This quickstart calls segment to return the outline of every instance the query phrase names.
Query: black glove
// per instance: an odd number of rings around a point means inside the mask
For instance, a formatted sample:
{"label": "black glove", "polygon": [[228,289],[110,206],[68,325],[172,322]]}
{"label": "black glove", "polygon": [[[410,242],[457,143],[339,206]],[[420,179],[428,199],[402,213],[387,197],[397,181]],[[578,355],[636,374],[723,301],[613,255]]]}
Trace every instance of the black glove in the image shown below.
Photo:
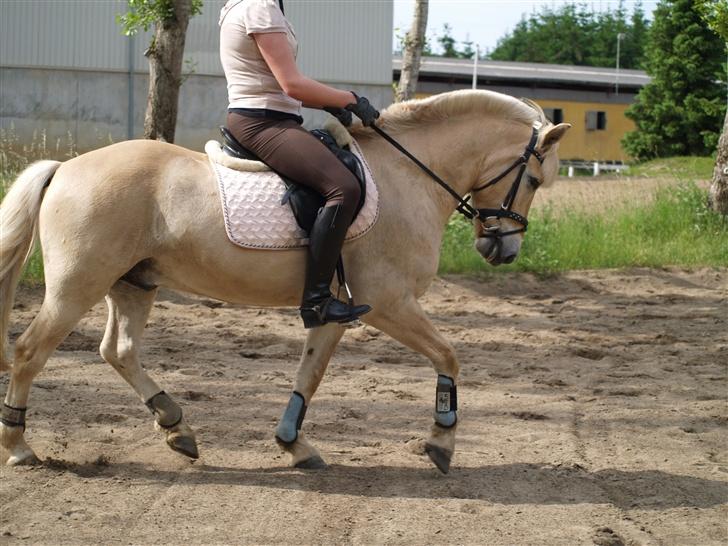
{"label": "black glove", "polygon": [[361,119],[364,126],[368,127],[372,126],[377,118],[379,118],[380,114],[369,102],[365,97],[360,97],[352,92],[352,93],[356,99],[356,103],[353,103],[346,106],[346,110],[351,112]]}
{"label": "black glove", "polygon": [[323,110],[327,112],[336,118],[337,118],[340,123],[346,127],[350,126],[352,122],[352,113],[344,108],[332,107],[324,107]]}

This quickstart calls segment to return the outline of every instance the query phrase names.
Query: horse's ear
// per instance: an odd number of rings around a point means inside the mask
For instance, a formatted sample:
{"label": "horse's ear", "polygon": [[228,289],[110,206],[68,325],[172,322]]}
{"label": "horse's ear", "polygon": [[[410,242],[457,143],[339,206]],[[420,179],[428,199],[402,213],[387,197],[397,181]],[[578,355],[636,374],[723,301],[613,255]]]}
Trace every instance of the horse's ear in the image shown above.
{"label": "horse's ear", "polygon": [[544,136],[540,147],[540,151],[542,154],[547,152],[552,147],[561,140],[566,133],[573,125],[566,123],[561,123],[557,125],[549,127]]}

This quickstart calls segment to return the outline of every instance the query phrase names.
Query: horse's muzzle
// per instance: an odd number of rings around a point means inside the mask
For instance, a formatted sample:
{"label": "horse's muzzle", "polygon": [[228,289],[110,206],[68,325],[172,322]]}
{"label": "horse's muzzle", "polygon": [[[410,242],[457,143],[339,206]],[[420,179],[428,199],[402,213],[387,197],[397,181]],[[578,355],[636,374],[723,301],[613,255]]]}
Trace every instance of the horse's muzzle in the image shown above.
{"label": "horse's muzzle", "polygon": [[488,263],[494,266],[512,263],[517,257],[520,250],[521,242],[521,238],[520,233],[503,237],[478,237],[475,242],[475,248]]}

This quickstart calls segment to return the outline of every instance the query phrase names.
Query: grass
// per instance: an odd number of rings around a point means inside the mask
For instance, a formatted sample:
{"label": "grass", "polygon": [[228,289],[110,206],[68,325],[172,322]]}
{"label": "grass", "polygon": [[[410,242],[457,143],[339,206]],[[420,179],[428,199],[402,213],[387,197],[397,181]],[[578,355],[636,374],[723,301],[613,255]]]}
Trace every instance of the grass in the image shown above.
{"label": "grass", "polygon": [[712,178],[715,159],[711,157],[679,156],[679,157],[657,159],[633,165],[627,170],[622,173],[624,176],[633,177],[662,177],[666,176],[674,178],[678,180],[708,180]]}
{"label": "grass", "polygon": [[[69,132],[65,140],[59,138],[49,142],[45,131],[35,132],[29,142],[24,145],[11,124],[9,129],[0,128],[0,202],[3,198],[10,186],[20,173],[24,169],[33,162],[44,159],[57,158],[62,160],[77,156],[75,145]],[[43,265],[40,250],[36,247],[27,265],[22,279],[24,283],[35,284],[43,283]]]}
{"label": "grass", "polygon": [[[36,246],[26,267],[22,279],[26,284],[38,284],[42,283],[44,278],[42,257],[39,248]],[[4,173],[0,173],[0,202],[4,197],[9,186],[14,180],[16,176],[9,176]]]}
{"label": "grass", "polygon": [[[557,216],[548,208],[531,212],[529,228],[519,258],[514,264],[499,267],[497,271],[522,271],[545,274],[574,269],[591,269],[641,266],[660,267],[671,265],[689,267],[716,266],[728,266],[728,220],[707,208],[707,193],[692,183],[660,189],[654,200],[645,204],[606,210],[596,214],[580,210],[560,211]],[[440,264],[440,273],[484,273],[495,271],[473,248],[473,236],[470,224],[459,217],[453,217],[448,226],[443,243]]]}

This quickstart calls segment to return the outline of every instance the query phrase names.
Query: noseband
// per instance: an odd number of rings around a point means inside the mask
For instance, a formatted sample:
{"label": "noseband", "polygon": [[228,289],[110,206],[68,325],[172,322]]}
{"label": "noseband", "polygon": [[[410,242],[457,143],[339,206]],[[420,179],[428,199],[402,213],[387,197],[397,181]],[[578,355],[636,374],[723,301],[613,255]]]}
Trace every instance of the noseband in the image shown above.
{"label": "noseband", "polygon": [[498,226],[487,228],[484,236],[497,239],[509,235],[527,231],[528,220],[523,216],[511,210],[514,202],[529,160],[533,156],[543,165],[544,158],[535,148],[539,135],[540,123],[535,123],[532,130],[532,136],[522,155],[504,171],[493,179],[478,187],[472,189],[471,194],[495,185],[515,169],[520,167],[517,175],[500,209],[475,208],[468,203],[470,196],[463,198],[445,182],[431,170],[410,153],[400,144],[380,128],[373,124],[371,128],[410,159],[453,197],[458,202],[457,211],[470,220],[477,218],[482,222],[489,220],[505,218],[513,220],[521,224],[521,228],[501,233]]}

